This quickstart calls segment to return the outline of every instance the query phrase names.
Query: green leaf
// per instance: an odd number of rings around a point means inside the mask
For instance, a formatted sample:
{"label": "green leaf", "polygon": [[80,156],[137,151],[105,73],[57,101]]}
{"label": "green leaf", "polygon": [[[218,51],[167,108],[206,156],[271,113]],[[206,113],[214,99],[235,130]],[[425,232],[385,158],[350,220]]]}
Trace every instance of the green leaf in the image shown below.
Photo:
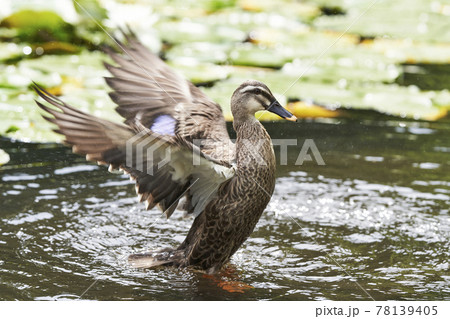
{"label": "green leaf", "polygon": [[220,66],[210,63],[200,63],[187,59],[178,58],[174,60],[169,63],[170,66],[184,75],[188,79],[195,84],[210,84],[222,80],[226,79],[230,73],[230,69],[225,66]]}
{"label": "green leaf", "polygon": [[4,132],[7,133],[13,133],[19,130],[19,128],[17,126],[13,125],[12,125]]}
{"label": "green leaf", "polygon": [[282,50],[272,49],[267,48],[263,49],[249,43],[237,45],[235,49],[231,51],[230,56],[231,63],[238,65],[254,66],[276,68],[281,68],[286,62],[290,61],[291,57],[286,54],[286,51]]}
{"label": "green leaf", "polygon": [[207,24],[202,22],[184,21],[166,21],[156,24],[155,26],[159,32],[160,37],[165,41],[174,44],[190,42],[212,42],[216,43],[233,42],[237,42],[245,40],[246,34],[240,30],[229,25]]}
{"label": "green leaf", "polygon": [[52,11],[43,11],[25,10],[14,13],[8,17],[4,18],[0,23],[0,27],[15,28],[48,29],[55,30],[66,24],[65,22],[59,15]]}
{"label": "green leaf", "polygon": [[87,20],[95,20],[95,22],[100,23],[105,19],[107,18],[107,10],[100,6],[100,5],[97,0],[73,0],[73,4],[75,9],[78,14]]}
{"label": "green leaf", "polygon": [[[0,82],[0,133],[10,137],[24,141],[47,142],[62,142],[62,136],[53,132],[54,126],[42,118],[40,110],[34,100],[38,98],[37,94],[29,87],[31,80],[38,82],[55,94],[62,94],[61,99],[85,112],[120,123],[123,119],[114,111],[115,105],[107,95],[108,89],[103,79],[108,73],[101,64],[103,60],[109,61],[103,53],[85,51],[79,55],[67,56],[58,56],[50,55],[31,60],[25,60],[19,63],[17,67],[13,66],[5,67],[0,65],[0,72],[3,67],[10,71],[0,73],[0,81],[6,81],[10,87],[6,88]],[[15,127],[17,129],[6,131],[11,127]],[[17,78],[14,83],[11,78]]]}
{"label": "green leaf", "polygon": [[177,45],[167,51],[165,55],[169,60],[178,59],[190,60],[200,62],[207,62],[219,64],[226,64],[228,60],[229,51],[230,52],[234,45],[231,43],[222,43],[200,42],[189,42]]}
{"label": "green leaf", "polygon": [[[419,1],[400,0],[392,1],[382,1],[362,0],[360,1],[341,1],[342,7],[346,14],[334,16],[321,16],[314,20],[313,25],[319,29],[353,33],[365,36],[393,37],[394,38],[408,38],[416,41],[437,42],[446,43],[450,42],[450,28],[446,27],[448,24],[448,4],[443,1],[430,2],[425,0]],[[387,5],[390,7],[387,11]]]}
{"label": "green leaf", "polygon": [[70,42],[73,38],[73,26],[63,20],[59,15],[52,11],[21,10],[3,19],[0,23],[0,27],[13,28],[18,30],[17,37],[23,41],[32,42],[38,42],[57,41]]}
{"label": "green leaf", "polygon": [[421,91],[415,87],[403,87],[396,84],[365,83],[357,82],[341,87],[339,85],[313,81],[301,78],[298,82],[296,77],[288,76],[279,71],[268,71],[242,68],[231,72],[235,76],[210,88],[204,88],[205,92],[211,96],[214,100],[222,105],[227,118],[231,118],[231,112],[229,106],[229,99],[236,88],[245,80],[251,78],[264,81],[275,95],[284,95],[286,100],[301,100],[312,101],[321,105],[327,105],[330,109],[341,108],[350,108],[358,110],[374,110],[386,114],[395,116],[429,120],[435,120],[444,116],[450,105],[450,91]]}

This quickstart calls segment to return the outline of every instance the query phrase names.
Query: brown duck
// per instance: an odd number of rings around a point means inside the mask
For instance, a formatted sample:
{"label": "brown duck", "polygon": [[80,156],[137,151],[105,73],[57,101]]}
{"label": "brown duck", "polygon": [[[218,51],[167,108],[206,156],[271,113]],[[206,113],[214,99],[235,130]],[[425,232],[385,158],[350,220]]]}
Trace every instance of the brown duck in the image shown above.
{"label": "brown duck", "polygon": [[176,208],[182,206],[186,213],[196,217],[185,239],[178,248],[131,255],[128,260],[135,267],[148,268],[160,265],[170,265],[180,267],[192,266],[214,274],[226,263],[252,232],[273,193],[275,182],[275,158],[270,137],[262,125],[255,117],[255,111],[267,110],[294,122],[297,118],[281,106],[264,83],[252,80],[244,82],[236,89],[231,98],[231,108],[234,119],[233,125],[237,135],[235,143],[230,140],[220,106],[205,95],[202,91],[170,69],[163,61],[143,46],[133,34],[125,35],[127,44],[117,42],[124,55],[106,51],[117,65],[104,64],[113,76],[105,79],[113,90],[109,95],[117,105],[116,111],[125,118],[124,124],[117,124],[82,112],[60,100],[37,85],[35,89],[42,98],[56,108],[50,108],[37,101],[40,107],[53,116],[44,118],[58,126],[55,132],[65,135],[65,142],[72,146],[75,153],[86,155],[86,159],[109,165],[110,169],[121,169],[136,181],[136,190],[141,202],[145,201],[148,210],[156,205],[170,217]]}

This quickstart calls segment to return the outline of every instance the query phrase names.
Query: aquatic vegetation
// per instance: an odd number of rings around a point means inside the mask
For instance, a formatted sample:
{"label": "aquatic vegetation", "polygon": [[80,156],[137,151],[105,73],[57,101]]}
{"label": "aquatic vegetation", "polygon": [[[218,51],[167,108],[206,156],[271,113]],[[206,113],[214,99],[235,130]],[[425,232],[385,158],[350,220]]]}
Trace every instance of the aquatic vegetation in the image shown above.
{"label": "aquatic vegetation", "polygon": [[[18,0],[8,16],[0,17],[0,116],[0,134],[29,141],[58,141],[56,135],[44,132],[49,128],[41,119],[33,103],[34,95],[30,87],[31,81],[36,81],[54,93],[64,95],[68,102],[90,112],[99,112],[115,120],[120,120],[114,112],[114,105],[105,94],[107,88],[101,77],[108,76],[101,65],[106,56],[99,50],[101,46],[115,44],[106,32],[114,34],[118,27],[127,24],[139,34],[142,41],[165,57],[169,64],[205,90],[208,94],[222,105],[227,119],[231,119],[229,101],[233,86],[250,77],[268,83],[278,98],[286,103],[300,101],[291,108],[298,117],[326,117],[347,116],[346,110],[350,110],[353,118],[361,110],[370,110],[391,116],[433,121],[445,117],[450,107],[449,81],[444,72],[433,72],[426,68],[420,67],[412,71],[404,65],[436,65],[448,65],[450,58],[449,31],[444,27],[449,15],[449,5],[443,2],[415,1],[413,5],[407,0],[397,1],[386,9],[382,1],[371,6],[372,1],[353,2],[312,0],[304,2],[283,1],[282,5],[269,0],[213,1],[186,2],[181,0],[131,3],[114,0],[74,2],[67,0],[57,2],[74,9],[62,11],[55,1],[54,11],[50,11],[53,0],[31,9]],[[275,120],[264,113],[261,120]],[[427,86],[421,86],[422,81],[428,82]],[[27,19],[32,14],[36,19]]]}

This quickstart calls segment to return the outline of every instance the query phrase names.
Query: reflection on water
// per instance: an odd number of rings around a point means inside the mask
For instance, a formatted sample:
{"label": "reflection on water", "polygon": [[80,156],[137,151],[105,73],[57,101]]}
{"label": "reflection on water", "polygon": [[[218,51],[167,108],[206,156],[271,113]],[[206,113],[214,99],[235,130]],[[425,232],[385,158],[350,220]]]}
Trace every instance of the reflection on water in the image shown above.
{"label": "reflection on water", "polygon": [[[274,196],[252,236],[235,255],[227,268],[219,276],[211,277],[191,270],[163,269],[144,271],[129,269],[126,260],[129,253],[177,245],[184,237],[192,221],[177,215],[168,222],[156,209],[148,213],[134,196],[134,188],[125,176],[109,174],[105,168],[86,163],[83,158],[71,154],[69,148],[53,145],[26,144],[2,140],[0,146],[10,154],[12,160],[0,170],[2,202],[0,220],[0,298],[6,300],[68,300],[72,299],[129,300],[201,300],[220,299],[250,300],[259,299],[282,300],[369,300],[368,294],[377,300],[400,299],[448,299],[450,295],[449,256],[450,223],[449,212],[450,193],[449,158],[450,126],[444,123],[398,122],[373,120],[364,122],[304,122],[292,125],[279,123],[266,125],[273,138],[299,138],[299,147],[288,147],[287,166],[278,166],[278,178]],[[293,166],[305,138],[314,140],[326,164],[321,166],[308,162],[301,166]],[[246,287],[241,292],[228,292],[222,282],[238,282]]]}

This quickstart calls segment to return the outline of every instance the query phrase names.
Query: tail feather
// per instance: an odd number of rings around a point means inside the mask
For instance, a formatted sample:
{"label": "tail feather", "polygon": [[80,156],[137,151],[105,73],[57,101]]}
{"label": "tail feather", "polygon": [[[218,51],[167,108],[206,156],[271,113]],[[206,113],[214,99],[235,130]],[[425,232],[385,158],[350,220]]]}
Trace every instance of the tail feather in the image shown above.
{"label": "tail feather", "polygon": [[128,261],[131,267],[136,268],[144,269],[148,268],[152,268],[160,266],[170,266],[177,265],[180,263],[182,256],[182,251],[178,250],[165,250],[161,251],[157,251],[145,253],[133,254],[128,257]]}

